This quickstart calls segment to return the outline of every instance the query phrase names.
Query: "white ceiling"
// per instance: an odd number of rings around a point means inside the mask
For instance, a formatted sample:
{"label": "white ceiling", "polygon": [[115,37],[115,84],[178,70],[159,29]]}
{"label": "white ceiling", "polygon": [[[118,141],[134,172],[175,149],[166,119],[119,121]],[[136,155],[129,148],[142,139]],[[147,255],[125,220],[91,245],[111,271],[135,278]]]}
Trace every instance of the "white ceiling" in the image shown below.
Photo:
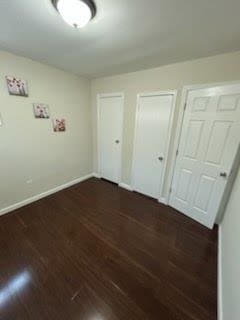
{"label": "white ceiling", "polygon": [[39,61],[91,78],[100,76],[133,71],[162,65],[236,50],[240,50],[240,0],[95,0],[98,11],[96,16],[86,28],[76,30],[65,24],[53,7],[50,0],[0,0],[0,49],[6,50]]}

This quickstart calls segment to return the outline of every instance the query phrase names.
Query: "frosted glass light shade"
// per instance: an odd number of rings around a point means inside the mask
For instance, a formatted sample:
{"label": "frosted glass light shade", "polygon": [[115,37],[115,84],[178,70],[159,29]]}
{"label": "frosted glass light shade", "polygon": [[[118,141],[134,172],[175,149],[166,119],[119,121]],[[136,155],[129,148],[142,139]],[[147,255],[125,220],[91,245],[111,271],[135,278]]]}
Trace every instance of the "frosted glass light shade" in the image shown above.
{"label": "frosted glass light shade", "polygon": [[73,27],[77,28],[81,28],[83,27],[92,19],[93,15],[93,11],[89,4],[88,5],[88,1],[76,0],[58,0],[56,3],[56,7],[59,13],[65,22],[72,26]]}

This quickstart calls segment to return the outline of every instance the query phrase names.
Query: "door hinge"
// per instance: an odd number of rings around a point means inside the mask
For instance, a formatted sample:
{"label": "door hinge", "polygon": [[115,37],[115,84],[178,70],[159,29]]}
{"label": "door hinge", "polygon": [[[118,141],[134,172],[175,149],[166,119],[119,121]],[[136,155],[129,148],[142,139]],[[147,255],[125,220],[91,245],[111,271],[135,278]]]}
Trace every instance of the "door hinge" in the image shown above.
{"label": "door hinge", "polygon": [[187,107],[187,103],[185,101],[184,107],[184,111],[185,111]]}
{"label": "door hinge", "polygon": [[169,192],[171,195],[172,191],[172,188],[170,188]]}
{"label": "door hinge", "polygon": [[179,150],[176,151],[176,156],[178,156],[179,152]]}

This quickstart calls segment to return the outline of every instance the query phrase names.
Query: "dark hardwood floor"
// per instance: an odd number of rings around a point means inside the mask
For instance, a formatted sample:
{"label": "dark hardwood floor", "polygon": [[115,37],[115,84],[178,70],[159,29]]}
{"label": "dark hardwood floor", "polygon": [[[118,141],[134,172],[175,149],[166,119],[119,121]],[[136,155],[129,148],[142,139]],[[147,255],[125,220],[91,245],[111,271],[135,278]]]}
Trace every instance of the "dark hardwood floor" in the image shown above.
{"label": "dark hardwood floor", "polygon": [[7,320],[137,320],[148,319],[177,320],[216,320],[217,274],[217,228],[211,231],[174,210],[144,196],[124,190],[110,183],[96,179],[92,179],[43,199],[0,218],[0,320]]}

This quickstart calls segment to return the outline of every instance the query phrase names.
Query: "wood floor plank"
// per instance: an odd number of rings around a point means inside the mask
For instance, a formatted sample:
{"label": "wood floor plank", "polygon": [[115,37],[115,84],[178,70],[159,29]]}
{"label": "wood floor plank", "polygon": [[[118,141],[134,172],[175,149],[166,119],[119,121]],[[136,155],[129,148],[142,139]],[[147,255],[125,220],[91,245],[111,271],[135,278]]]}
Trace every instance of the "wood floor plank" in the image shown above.
{"label": "wood floor plank", "polygon": [[137,320],[153,319],[176,320],[216,320],[217,274],[217,228],[211,231],[167,206],[162,205],[147,197],[124,190],[108,182],[93,178],[22,208],[0,218],[0,319],[49,320],[102,319],[120,320],[124,319]]}

